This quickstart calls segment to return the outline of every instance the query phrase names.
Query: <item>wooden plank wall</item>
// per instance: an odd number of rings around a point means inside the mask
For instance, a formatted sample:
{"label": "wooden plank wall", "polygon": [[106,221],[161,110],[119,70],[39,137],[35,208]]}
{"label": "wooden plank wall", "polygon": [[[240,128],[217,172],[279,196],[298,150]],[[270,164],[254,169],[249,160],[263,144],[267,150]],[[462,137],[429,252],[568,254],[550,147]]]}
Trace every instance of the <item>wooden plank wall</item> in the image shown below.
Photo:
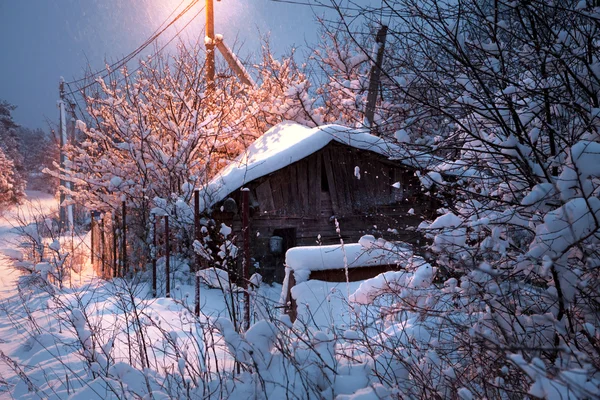
{"label": "wooden plank wall", "polygon": [[[415,197],[414,189],[418,189],[418,184],[413,171],[393,164],[377,154],[348,147],[340,144],[332,143],[320,151],[308,157],[247,185],[254,191],[259,204],[261,217],[280,215],[288,217],[318,217],[322,215],[321,208],[329,206],[329,199],[322,199],[323,195],[329,196],[334,214],[339,217],[361,213],[375,206],[394,204],[403,193],[406,197]],[[329,194],[323,193],[321,181],[323,172],[328,183]],[[397,189],[392,186],[396,182],[402,182],[402,189]],[[360,179],[354,174],[357,166],[360,171]]]}

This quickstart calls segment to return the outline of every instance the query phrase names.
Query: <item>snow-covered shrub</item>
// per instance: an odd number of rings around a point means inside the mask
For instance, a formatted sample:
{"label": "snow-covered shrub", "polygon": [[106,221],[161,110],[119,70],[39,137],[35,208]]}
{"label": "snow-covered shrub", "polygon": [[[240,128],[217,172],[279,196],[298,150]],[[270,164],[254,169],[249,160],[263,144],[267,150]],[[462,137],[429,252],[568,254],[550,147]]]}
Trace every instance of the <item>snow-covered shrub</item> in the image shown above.
{"label": "snow-covered shrub", "polygon": [[19,150],[23,158],[23,171],[27,178],[27,186],[29,190],[38,190],[50,193],[54,193],[58,190],[59,182],[57,179],[50,177],[46,174],[42,173],[42,169],[52,167],[53,163],[60,159],[59,140],[52,134],[50,134],[41,129],[31,129],[24,127],[19,127],[16,131],[19,141]]}
{"label": "snow-covered shrub", "polygon": [[247,124],[255,124],[250,129],[257,130],[261,134],[282,121],[293,121],[309,127],[319,126],[323,123],[315,110],[315,98],[311,92],[312,84],[310,79],[294,61],[295,57],[294,52],[280,59],[276,59],[271,52],[268,41],[265,41],[263,47],[262,62],[255,66],[259,74],[259,85],[248,93],[252,108]]}
{"label": "snow-covered shrub", "polygon": [[[424,346],[415,342],[406,354],[396,354],[392,359],[411,363],[412,397],[506,398],[528,395],[545,398],[591,398],[599,396],[600,353],[597,346],[600,309],[598,303],[600,240],[599,205],[600,163],[600,52],[597,2],[575,0],[548,2],[398,0],[387,4],[380,9],[340,10],[348,34],[353,34],[353,21],[363,13],[374,20],[388,14],[388,43],[394,43],[396,49],[383,73],[397,95],[410,99],[410,119],[424,117],[443,123],[443,134],[432,129],[430,139],[422,142],[441,157],[434,171],[419,171],[424,187],[441,198],[440,217],[420,226],[430,238],[439,289],[431,293],[431,302],[418,321],[435,321],[437,334]],[[420,358],[412,360],[413,352],[429,353],[430,361]],[[393,311],[392,318],[405,321],[402,309]]]}
{"label": "snow-covered shrub", "polygon": [[29,202],[15,210],[13,217],[15,225],[12,229],[16,233],[19,248],[16,267],[28,272],[31,276],[20,276],[20,284],[23,289],[29,286],[43,286],[45,290],[51,290],[52,284],[60,287],[70,284],[72,273],[80,271],[82,264],[87,260],[87,252],[85,248],[85,240],[72,232],[69,236],[64,234],[56,220],[57,211],[45,210],[41,203]]}

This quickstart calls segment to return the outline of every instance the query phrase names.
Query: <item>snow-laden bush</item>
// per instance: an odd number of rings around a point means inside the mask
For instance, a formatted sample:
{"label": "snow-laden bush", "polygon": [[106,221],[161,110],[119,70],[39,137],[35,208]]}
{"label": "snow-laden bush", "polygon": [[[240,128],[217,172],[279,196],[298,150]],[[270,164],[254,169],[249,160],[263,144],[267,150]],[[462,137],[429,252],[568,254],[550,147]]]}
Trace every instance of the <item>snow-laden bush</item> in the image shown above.
{"label": "snow-laden bush", "polygon": [[15,175],[14,162],[7,157],[0,146],[0,205],[5,206],[16,203],[20,200],[23,195],[23,187],[19,184]]}
{"label": "snow-laden bush", "polygon": [[16,235],[16,243],[18,250],[14,249],[8,252],[15,261],[14,267],[19,270],[28,273],[19,277],[19,281],[22,288],[38,286],[44,286],[46,291],[55,286],[61,287],[72,283],[71,275],[80,271],[87,256],[85,239],[72,232],[66,236],[56,220],[58,210],[43,206],[41,202],[28,202],[13,211],[12,220],[12,230]]}
{"label": "snow-laden bush", "polygon": [[[453,149],[455,156],[433,170],[447,178],[426,182],[445,201],[439,217],[420,226],[432,239],[431,249],[446,289],[435,296],[437,306],[447,304],[448,309],[429,309],[426,314],[440,317],[439,326],[452,330],[452,341],[439,341],[438,348],[450,350],[439,365],[454,367],[455,394],[460,387],[470,391],[473,397],[532,396],[551,398],[589,398],[599,396],[600,353],[597,345],[600,309],[597,302],[600,281],[597,267],[600,255],[599,191],[600,177],[599,61],[597,4],[583,1],[545,2],[489,2],[470,0],[447,2],[400,0],[395,6],[412,11],[399,17],[391,31],[394,40],[416,50],[403,58],[411,72],[421,79],[432,78],[427,83],[442,96],[428,102],[418,100],[413,106],[445,117],[455,133],[431,149]],[[461,353],[460,368],[452,364],[452,358]]]}
{"label": "snow-laden bush", "polygon": [[[218,73],[216,85],[209,87],[205,78],[202,49],[196,45],[181,45],[174,56],[159,54],[142,60],[134,73],[127,70],[109,71],[105,79],[90,77],[82,92],[88,116],[88,121],[77,121],[78,141],[67,146],[68,165],[44,171],[73,184],[73,200],[91,210],[101,211],[114,220],[120,219],[122,201],[127,202],[127,238],[131,256],[141,267],[147,260],[142,256],[148,252],[151,213],[160,209],[159,215],[168,215],[178,242],[189,246],[193,213],[190,207],[194,189],[199,189],[232,160],[245,150],[255,139],[277,123],[287,120],[316,125],[311,116],[314,101],[308,95],[309,81],[295,64],[291,55],[280,61],[275,59],[266,44],[263,60],[256,68],[260,75],[257,85],[252,87],[243,84],[234,76]],[[202,203],[211,203],[207,197]]]}
{"label": "snow-laden bush", "polygon": [[[600,66],[598,4],[593,1],[480,1],[397,0],[375,8],[340,9],[341,27],[355,45],[362,43],[362,36],[355,35],[362,17],[388,25],[386,61],[383,68],[384,98],[408,99],[404,127],[412,138],[419,127],[431,152],[439,156],[439,164],[432,171],[418,171],[424,189],[440,198],[440,216],[420,225],[431,240],[432,264],[438,269],[436,285],[427,307],[422,308],[419,321],[434,321],[438,332],[448,332],[423,347],[414,342],[413,349],[423,348],[432,355],[430,363],[410,363],[413,397],[521,398],[527,395],[544,398],[593,398],[599,395],[598,373],[600,369],[598,300],[600,243],[599,203],[600,171]],[[405,311],[397,307],[388,315],[392,320],[405,321]],[[341,51],[331,59],[350,60],[354,54],[343,53],[349,46],[337,46]],[[393,360],[410,360],[408,354],[397,354]],[[401,300],[401,296],[388,288],[389,297]]]}

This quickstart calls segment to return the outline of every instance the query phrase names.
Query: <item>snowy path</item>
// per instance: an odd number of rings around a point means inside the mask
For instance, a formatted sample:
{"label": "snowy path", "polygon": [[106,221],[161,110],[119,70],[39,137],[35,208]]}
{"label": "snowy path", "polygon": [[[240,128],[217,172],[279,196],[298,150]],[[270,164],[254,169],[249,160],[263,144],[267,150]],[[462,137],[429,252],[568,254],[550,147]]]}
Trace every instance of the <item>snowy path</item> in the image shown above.
{"label": "snowy path", "polygon": [[0,253],[0,299],[5,299],[3,298],[9,297],[15,292],[17,279],[18,279],[19,273],[17,270],[12,267],[13,260],[4,255],[5,254]]}

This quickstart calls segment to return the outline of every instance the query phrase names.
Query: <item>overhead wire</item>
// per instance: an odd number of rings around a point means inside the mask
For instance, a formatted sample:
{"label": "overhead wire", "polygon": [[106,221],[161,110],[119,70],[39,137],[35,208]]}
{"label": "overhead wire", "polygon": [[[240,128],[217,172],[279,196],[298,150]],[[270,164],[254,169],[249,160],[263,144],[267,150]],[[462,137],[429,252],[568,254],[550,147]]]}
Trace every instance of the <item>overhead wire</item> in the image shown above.
{"label": "overhead wire", "polygon": [[[321,2],[310,2],[312,1],[305,2],[297,0],[268,0],[274,3],[290,4],[295,5],[301,6],[305,6],[313,8],[315,7],[328,9],[336,11],[349,11],[361,13],[369,12],[378,10],[376,8],[367,6],[363,7],[356,4],[352,1],[348,2],[354,6],[344,6],[330,0],[331,4],[325,4]],[[386,11],[385,14],[389,16],[389,11]],[[383,9],[382,12],[383,15]]]}
{"label": "overhead wire", "polygon": [[[186,0],[182,0],[173,10],[166,18],[155,30],[151,35],[151,37],[156,36],[157,34],[164,24],[166,24],[173,15]],[[137,48],[126,56],[121,59],[122,60],[117,61],[108,67],[112,68],[115,65],[119,63],[123,60],[127,58],[140,49],[144,45],[142,44]],[[70,84],[74,84],[86,80],[88,76],[68,82],[64,82]],[[87,75],[92,76],[97,75],[103,72],[107,68],[105,67],[94,72]],[[193,0],[192,3],[195,1],[199,0]],[[145,44],[148,40],[144,41]]]}
{"label": "overhead wire", "polygon": [[[186,0],[182,0],[179,4],[159,26],[152,35],[133,51],[126,56],[97,72],[88,74],[84,77],[76,80],[65,83],[69,91],[64,94],[69,95],[73,95],[81,92],[97,83],[97,79],[103,79],[110,75],[113,71],[120,69],[124,66],[151,44],[157,40],[163,33],[180,19],[197,4],[200,0],[193,0],[171,21],[165,26],[167,22]],[[332,5],[328,5],[317,2],[304,2],[297,0],[270,0],[270,2],[313,7],[321,7],[336,10],[365,11],[357,7],[345,7],[340,5],[339,2],[332,1]],[[200,14],[206,9],[204,5],[170,40],[153,54],[149,58],[154,58],[163,50]],[[83,86],[74,88],[71,86],[93,78],[93,81]],[[74,99],[78,109],[84,114],[83,110],[78,101]],[[134,73],[142,67],[138,66],[138,67],[130,72]],[[380,9],[381,14],[380,19],[383,15],[383,6]]]}
{"label": "overhead wire", "polygon": [[[87,76],[79,80],[68,82],[68,86],[87,80],[103,71],[107,71],[99,78],[102,79],[108,76],[113,71],[121,68],[134,58],[157,39],[169,28],[185,15],[189,10],[199,2],[199,0],[192,0],[189,5],[184,8],[176,17],[163,28],[159,30],[152,35],[141,45],[122,59],[112,64],[95,74]],[[65,95],[73,94],[78,91],[84,90],[97,82],[94,81],[82,87],[77,88],[76,90],[72,90]],[[190,21],[196,18],[200,11]],[[189,24],[189,21],[185,26],[186,28]],[[175,35],[178,36],[181,31],[180,31]],[[167,42],[170,43],[174,38]],[[201,10],[205,10],[203,6]],[[164,21],[162,25],[164,25]]]}
{"label": "overhead wire", "polygon": [[305,6],[316,7],[332,9],[336,10],[335,9],[335,7],[331,5],[327,5],[320,3],[307,3],[298,1],[290,0],[270,0],[271,2],[289,4]]}
{"label": "overhead wire", "polygon": [[[102,79],[108,76],[113,71],[121,68],[124,66],[158,38],[163,33],[182,17],[195,5],[200,1],[198,0],[193,0],[170,22],[164,28],[160,29],[186,0],[182,0],[179,4],[159,26],[150,37],[133,51],[121,59],[104,68],[79,79],[72,81],[66,83],[70,91],[65,95],[71,95],[78,91],[84,90],[94,85],[96,81],[91,82],[84,86],[72,89],[71,85],[86,81],[91,78],[96,77]],[[271,2],[297,5],[313,7],[319,7],[337,10],[363,11],[365,10],[358,7],[345,7],[332,1],[332,5],[328,5],[318,2],[304,2],[297,0],[270,0]],[[184,26],[188,27],[189,22]],[[172,39],[167,43],[172,43]],[[196,18],[196,14],[192,19]]]}
{"label": "overhead wire", "polygon": [[[174,36],[170,39],[161,47],[151,55],[148,57],[153,58],[159,54],[179,36],[181,32],[185,30],[190,24],[193,21],[201,14],[205,11],[205,6],[204,6],[198,10],[183,27],[176,32]],[[89,84],[82,87],[77,87],[73,89],[71,86],[74,82],[65,82],[65,84],[69,90],[65,95],[71,95],[75,94],[80,93],[84,90],[98,83],[95,79],[94,81]],[[76,96],[71,96],[71,98],[74,102],[82,117],[86,114],[80,104]],[[138,67],[131,71],[131,73],[137,72],[143,65],[138,66]],[[106,77],[108,75],[104,75],[102,79]],[[126,78],[122,77],[120,81]]]}
{"label": "overhead wire", "polygon": [[[170,39],[161,47],[149,57],[152,58],[156,57],[159,54],[178,37],[180,33],[184,31],[189,25],[193,21],[206,9],[204,5],[182,28],[178,30],[174,36]],[[95,81],[81,88],[72,89],[68,83],[66,84],[70,91],[69,94],[73,94],[84,90],[92,86],[98,82]],[[84,115],[84,111],[80,106],[78,100],[74,99],[76,104],[82,115]],[[132,70],[130,74],[137,72],[143,65],[139,65],[139,66]],[[120,81],[126,78],[122,77]]]}

